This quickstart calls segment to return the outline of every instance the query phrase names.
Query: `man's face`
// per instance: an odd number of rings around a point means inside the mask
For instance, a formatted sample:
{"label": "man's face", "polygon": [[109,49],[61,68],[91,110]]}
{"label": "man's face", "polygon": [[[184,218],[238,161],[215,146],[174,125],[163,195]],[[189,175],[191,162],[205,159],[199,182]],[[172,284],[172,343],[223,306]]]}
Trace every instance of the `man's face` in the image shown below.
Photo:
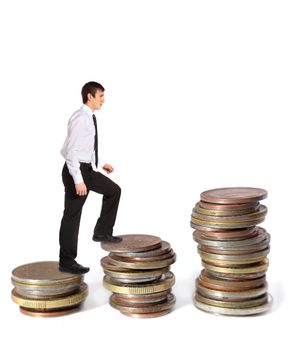
{"label": "man's face", "polygon": [[104,97],[104,92],[100,90],[97,90],[94,97],[92,94],[88,94],[88,100],[90,104],[94,111],[95,110],[99,110],[104,102],[105,102]]}

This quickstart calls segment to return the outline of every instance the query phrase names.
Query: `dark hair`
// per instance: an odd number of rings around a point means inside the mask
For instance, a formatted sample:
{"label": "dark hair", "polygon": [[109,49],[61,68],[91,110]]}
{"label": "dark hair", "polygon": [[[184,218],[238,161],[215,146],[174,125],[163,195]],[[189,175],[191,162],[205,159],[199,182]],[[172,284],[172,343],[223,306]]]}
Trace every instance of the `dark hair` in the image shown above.
{"label": "dark hair", "polygon": [[88,100],[88,96],[86,96],[90,93],[93,96],[95,96],[97,90],[99,90],[103,92],[105,90],[103,86],[96,82],[92,81],[87,83],[82,87],[81,93],[82,95],[83,103],[86,103]]}

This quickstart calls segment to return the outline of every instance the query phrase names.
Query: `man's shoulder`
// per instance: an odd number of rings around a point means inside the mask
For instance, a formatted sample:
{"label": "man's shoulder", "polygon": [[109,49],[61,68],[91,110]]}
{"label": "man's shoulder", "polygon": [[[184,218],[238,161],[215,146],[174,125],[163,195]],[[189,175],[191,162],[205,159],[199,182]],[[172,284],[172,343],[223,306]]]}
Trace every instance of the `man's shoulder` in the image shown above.
{"label": "man's shoulder", "polygon": [[82,119],[85,117],[85,114],[83,110],[82,109],[81,107],[80,109],[76,110],[71,116],[69,120],[69,122],[71,122]]}

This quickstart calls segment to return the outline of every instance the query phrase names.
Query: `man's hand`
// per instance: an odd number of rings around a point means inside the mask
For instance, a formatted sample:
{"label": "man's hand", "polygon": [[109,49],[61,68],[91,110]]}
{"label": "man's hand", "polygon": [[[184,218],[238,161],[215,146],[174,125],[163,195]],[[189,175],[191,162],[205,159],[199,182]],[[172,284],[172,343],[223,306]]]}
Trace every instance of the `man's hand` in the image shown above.
{"label": "man's hand", "polygon": [[108,174],[112,173],[114,170],[114,168],[109,164],[105,164],[103,167],[103,168],[106,172]]}
{"label": "man's hand", "polygon": [[75,187],[77,195],[82,196],[88,195],[87,194],[87,188],[84,182],[81,183],[77,184],[76,183]]}

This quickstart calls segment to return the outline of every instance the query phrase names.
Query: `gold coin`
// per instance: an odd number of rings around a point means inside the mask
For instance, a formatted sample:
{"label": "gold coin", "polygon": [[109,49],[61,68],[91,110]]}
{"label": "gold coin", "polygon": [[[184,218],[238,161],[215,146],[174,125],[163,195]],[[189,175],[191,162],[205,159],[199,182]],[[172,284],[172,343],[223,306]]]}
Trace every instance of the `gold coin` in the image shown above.
{"label": "gold coin", "polygon": [[79,304],[84,301],[88,294],[88,287],[86,283],[82,283],[78,292],[72,295],[62,297],[47,299],[42,300],[25,298],[17,294],[14,287],[11,297],[13,301],[20,306],[31,309],[54,309],[67,308],[67,307]]}
{"label": "gold coin", "polygon": [[127,294],[150,294],[160,292],[172,288],[175,282],[175,278],[173,272],[167,272],[163,278],[159,280],[152,283],[140,284],[124,284],[119,282],[115,282],[110,276],[104,276],[103,280],[103,284],[105,288],[114,293]]}
{"label": "gold coin", "polygon": [[262,272],[268,270],[269,260],[266,258],[262,260],[257,264],[253,266],[247,267],[221,267],[212,265],[207,263],[203,261],[202,262],[203,267],[209,271],[221,272],[222,273],[241,274]]}

